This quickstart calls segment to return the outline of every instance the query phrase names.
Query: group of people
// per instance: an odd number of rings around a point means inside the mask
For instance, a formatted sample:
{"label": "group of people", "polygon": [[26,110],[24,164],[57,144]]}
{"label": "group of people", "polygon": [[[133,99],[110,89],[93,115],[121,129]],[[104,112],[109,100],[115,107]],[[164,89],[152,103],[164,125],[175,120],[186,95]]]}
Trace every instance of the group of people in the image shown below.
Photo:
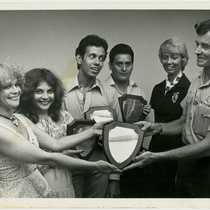
{"label": "group of people", "polygon": [[[197,65],[204,68],[191,83],[183,72],[188,62],[189,57],[185,43],[174,37],[167,40],[162,43],[159,50],[159,59],[167,75],[165,79],[153,88],[150,103],[144,105],[143,110],[145,121],[136,122],[145,133],[145,136],[153,135],[149,145],[148,151],[141,150],[133,163],[121,170],[108,162],[102,146],[98,145],[88,160],[79,159],[77,155],[83,152],[82,150],[74,150],[75,146],[95,136],[102,136],[103,126],[111,120],[96,123],[88,129],[76,134],[67,136],[67,125],[75,119],[85,119],[85,113],[92,107],[108,106],[116,111],[117,121],[122,121],[122,117],[118,98],[125,94],[137,95],[146,100],[146,93],[130,78],[134,67],[134,52],[130,46],[123,43],[115,45],[109,52],[109,68],[111,72],[107,79],[102,81],[96,77],[102,69],[108,53],[108,45],[106,40],[96,35],[88,35],[81,40],[75,52],[78,71],[77,75],[64,87],[62,81],[50,70],[43,68],[37,68],[24,72],[20,65],[4,63],[0,63],[0,197],[9,198],[42,198],[46,197],[55,198],[140,198],[210,197],[208,171],[208,155],[209,151],[210,97],[208,93],[210,82],[210,19],[195,25],[197,36],[196,45]],[[150,122],[148,117],[153,108],[155,123]]]}

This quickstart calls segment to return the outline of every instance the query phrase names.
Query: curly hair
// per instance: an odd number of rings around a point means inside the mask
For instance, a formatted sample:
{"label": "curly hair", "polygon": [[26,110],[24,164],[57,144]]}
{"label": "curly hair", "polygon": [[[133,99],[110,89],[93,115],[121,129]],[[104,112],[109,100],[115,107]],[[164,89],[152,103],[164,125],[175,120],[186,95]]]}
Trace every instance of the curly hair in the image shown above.
{"label": "curly hair", "polygon": [[17,82],[20,86],[21,90],[23,90],[24,84],[24,73],[22,65],[21,65],[14,63],[8,64],[10,63],[0,63],[0,86],[3,87],[5,86],[8,81],[12,81],[17,80]]}
{"label": "curly hair", "polygon": [[41,82],[47,82],[47,84],[53,88],[55,96],[54,102],[51,105],[48,110],[48,114],[52,119],[53,121],[57,122],[59,119],[60,115],[60,111],[62,107],[62,102],[64,94],[64,90],[63,85],[60,79],[53,74],[50,70],[43,68],[36,68],[29,71],[25,74],[25,81],[24,90],[20,98],[20,103],[18,108],[18,112],[23,114],[36,124],[39,120],[39,117],[37,113],[37,107],[34,100],[34,94],[37,87],[40,83]]}

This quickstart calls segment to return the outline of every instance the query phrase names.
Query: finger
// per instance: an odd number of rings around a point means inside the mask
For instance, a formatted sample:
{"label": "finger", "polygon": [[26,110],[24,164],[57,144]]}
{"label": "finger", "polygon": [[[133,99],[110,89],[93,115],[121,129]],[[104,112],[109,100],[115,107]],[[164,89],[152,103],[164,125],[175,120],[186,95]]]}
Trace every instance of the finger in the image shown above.
{"label": "finger", "polygon": [[135,124],[141,126],[141,127],[148,123],[147,121],[139,121],[134,123]]}
{"label": "finger", "polygon": [[119,169],[115,169],[115,170],[111,172],[114,174],[121,174],[122,172],[123,171]]}
{"label": "finger", "polygon": [[149,122],[145,122],[147,123],[143,125],[145,126],[141,127],[142,132],[143,131],[147,130],[150,126],[152,124]]}
{"label": "finger", "polygon": [[136,168],[136,165],[138,164],[134,163],[122,169],[122,172]]}
{"label": "finger", "polygon": [[99,122],[103,125],[104,125],[109,123],[113,121],[113,119],[111,118],[107,118],[109,119]]}
{"label": "finger", "polygon": [[83,150],[66,150],[68,151],[63,151],[63,154],[68,155],[75,155],[80,154],[85,151]]}
{"label": "finger", "polygon": [[77,150],[73,151],[73,154],[80,154],[84,152],[84,150]]}

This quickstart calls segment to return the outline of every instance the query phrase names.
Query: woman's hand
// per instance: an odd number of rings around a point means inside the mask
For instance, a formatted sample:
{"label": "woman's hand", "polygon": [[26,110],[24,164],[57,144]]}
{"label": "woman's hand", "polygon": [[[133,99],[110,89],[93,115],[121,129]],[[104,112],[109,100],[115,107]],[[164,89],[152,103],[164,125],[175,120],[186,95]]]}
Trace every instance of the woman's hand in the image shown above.
{"label": "woman's hand", "polygon": [[69,150],[71,149],[62,151],[62,154],[69,156],[73,156],[74,158],[74,156],[82,153],[83,152],[85,151],[83,150]]}
{"label": "woman's hand", "polygon": [[94,136],[95,135],[101,136],[102,134],[104,125],[109,123],[113,121],[113,119],[110,119],[105,121],[101,121],[97,123],[95,123],[91,128]]}
{"label": "woman's hand", "polygon": [[121,172],[122,171],[115,166],[107,162],[100,160],[96,162],[94,162],[94,163],[96,167],[96,170],[101,172],[104,173],[116,173],[120,174]]}

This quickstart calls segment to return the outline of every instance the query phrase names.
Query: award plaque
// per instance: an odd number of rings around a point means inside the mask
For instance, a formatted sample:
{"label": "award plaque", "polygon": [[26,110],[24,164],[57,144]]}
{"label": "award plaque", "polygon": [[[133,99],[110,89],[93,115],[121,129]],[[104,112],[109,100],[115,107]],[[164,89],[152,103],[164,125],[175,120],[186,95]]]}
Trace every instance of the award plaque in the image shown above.
{"label": "award plaque", "polygon": [[143,113],[143,106],[147,104],[147,102],[143,97],[135,95],[127,94],[122,95],[124,96],[119,97],[119,102],[122,115],[123,121],[129,123],[134,123],[139,121],[144,120],[145,116]]}
{"label": "award plaque", "polygon": [[[91,107],[85,114],[85,118],[89,120],[95,120],[95,122],[105,121],[109,120],[109,119],[114,121],[115,120],[117,119],[116,111],[110,107],[108,106],[103,106],[99,107]],[[103,147],[102,137],[99,137],[98,140],[98,145],[101,147]]]}
{"label": "award plaque", "polygon": [[109,162],[121,169],[123,168],[132,162],[133,158],[138,154],[142,146],[143,140],[143,132],[137,125],[128,123],[118,122],[114,121],[104,126],[103,135],[103,142],[105,153]]}
{"label": "award plaque", "polygon": [[[90,158],[90,157],[93,153],[97,145],[98,139],[98,137],[97,136],[89,139],[76,146],[75,149],[81,150],[85,151],[83,153],[79,154],[78,153],[78,157],[83,158],[81,159],[86,159],[86,160]],[[76,119],[71,122],[71,123],[67,125],[67,135],[72,135],[83,131],[89,128],[95,124],[95,121],[93,120],[86,120],[80,119],[82,120],[76,120]]]}
{"label": "award plaque", "polygon": [[114,120],[113,121],[117,119],[116,115],[116,111],[110,107],[108,106],[104,106],[100,107],[91,107],[85,114],[85,118],[91,120],[95,120],[95,122],[106,121],[110,119]]}

